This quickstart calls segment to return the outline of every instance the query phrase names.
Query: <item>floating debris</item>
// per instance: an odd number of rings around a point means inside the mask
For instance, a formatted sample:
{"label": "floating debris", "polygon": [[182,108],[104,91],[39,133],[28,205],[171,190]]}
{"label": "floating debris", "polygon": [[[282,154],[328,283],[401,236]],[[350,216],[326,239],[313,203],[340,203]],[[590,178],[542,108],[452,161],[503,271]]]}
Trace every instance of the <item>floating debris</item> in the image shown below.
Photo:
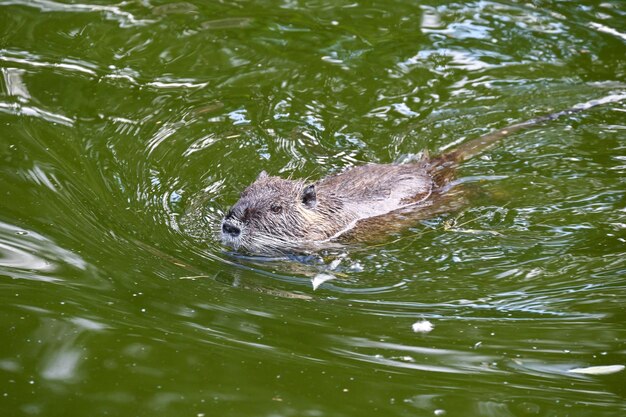
{"label": "floating debris", "polygon": [[325,282],[336,278],[335,276],[328,274],[320,273],[315,276],[312,280],[313,291],[314,290],[316,290],[319,286]]}
{"label": "floating debris", "polygon": [[427,333],[433,330],[434,326],[430,321],[426,320],[423,320],[413,323],[412,328],[414,332],[419,333]]}
{"label": "floating debris", "polygon": [[573,373],[591,375],[606,375],[616,373],[624,370],[626,366],[622,365],[607,365],[605,366],[595,366],[584,368],[577,368],[569,370],[568,372]]}

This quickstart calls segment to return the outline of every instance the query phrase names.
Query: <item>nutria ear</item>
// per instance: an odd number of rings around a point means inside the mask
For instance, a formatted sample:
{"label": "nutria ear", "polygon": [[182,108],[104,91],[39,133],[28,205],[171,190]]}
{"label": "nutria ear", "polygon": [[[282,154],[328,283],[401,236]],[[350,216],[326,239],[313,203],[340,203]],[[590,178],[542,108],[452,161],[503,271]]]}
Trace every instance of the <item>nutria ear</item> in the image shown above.
{"label": "nutria ear", "polygon": [[301,195],[301,200],[304,205],[309,208],[312,209],[315,207],[317,203],[315,186],[316,185],[312,184],[304,188]]}
{"label": "nutria ear", "polygon": [[256,179],[256,181],[261,180],[268,177],[269,176],[265,170],[262,170],[259,174]]}

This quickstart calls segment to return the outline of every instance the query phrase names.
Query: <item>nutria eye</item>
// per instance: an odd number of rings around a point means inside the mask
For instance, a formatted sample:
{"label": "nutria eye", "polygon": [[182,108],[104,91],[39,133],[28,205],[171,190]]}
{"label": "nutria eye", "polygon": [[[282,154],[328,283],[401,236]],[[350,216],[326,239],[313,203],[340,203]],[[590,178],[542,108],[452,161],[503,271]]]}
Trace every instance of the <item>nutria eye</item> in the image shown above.
{"label": "nutria eye", "polygon": [[273,213],[278,214],[282,212],[282,206],[278,205],[272,205],[270,208]]}

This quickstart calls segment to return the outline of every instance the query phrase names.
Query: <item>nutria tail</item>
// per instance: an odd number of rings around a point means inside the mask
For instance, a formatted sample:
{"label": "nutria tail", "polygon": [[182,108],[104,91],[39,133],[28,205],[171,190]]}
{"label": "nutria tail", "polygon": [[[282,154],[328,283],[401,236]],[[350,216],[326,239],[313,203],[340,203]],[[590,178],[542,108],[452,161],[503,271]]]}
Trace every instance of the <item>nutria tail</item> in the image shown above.
{"label": "nutria tail", "polygon": [[503,138],[521,131],[537,127],[549,121],[555,120],[563,116],[570,115],[584,111],[599,105],[618,102],[626,99],[626,93],[609,95],[599,99],[578,104],[568,109],[561,111],[552,113],[508,126],[487,134],[463,144],[451,151],[440,155],[431,159],[432,168],[436,171],[441,171],[447,168],[452,168],[461,162],[466,160],[482,152],[495,144]]}

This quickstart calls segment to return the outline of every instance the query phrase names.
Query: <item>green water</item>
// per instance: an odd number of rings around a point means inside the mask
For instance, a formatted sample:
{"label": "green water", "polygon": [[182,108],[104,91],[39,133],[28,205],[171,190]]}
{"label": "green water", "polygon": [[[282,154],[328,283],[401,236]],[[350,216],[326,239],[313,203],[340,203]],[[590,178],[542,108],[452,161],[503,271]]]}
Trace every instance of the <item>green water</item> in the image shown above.
{"label": "green water", "polygon": [[[576,2],[318,1],[127,1],[115,4],[44,0],[0,0],[0,416],[11,416],[621,416],[626,414],[626,371],[603,376],[568,373],[573,368],[626,364],[626,102],[608,104],[508,138],[503,144],[464,164],[457,175],[473,192],[464,208],[424,221],[378,245],[303,259],[244,258],[221,247],[213,235],[222,213],[263,168],[274,175],[317,178],[364,162],[391,162],[426,149],[435,154],[443,147],[537,115],[608,95],[626,93],[626,5],[618,0]],[[434,330],[416,334],[411,325],[426,319]],[[336,277],[313,290],[312,279],[320,273]]]}

